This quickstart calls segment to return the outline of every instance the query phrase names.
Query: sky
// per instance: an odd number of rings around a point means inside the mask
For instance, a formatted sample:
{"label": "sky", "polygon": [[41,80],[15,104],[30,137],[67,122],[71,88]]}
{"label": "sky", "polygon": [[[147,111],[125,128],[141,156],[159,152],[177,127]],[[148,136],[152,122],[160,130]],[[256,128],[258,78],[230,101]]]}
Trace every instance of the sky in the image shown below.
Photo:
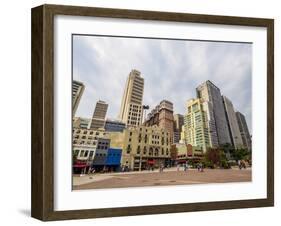
{"label": "sky", "polygon": [[109,105],[106,118],[117,119],[120,108],[126,80],[131,70],[136,69],[140,71],[141,75],[144,79],[144,89],[143,104],[150,106],[150,110],[165,99],[171,101],[174,105],[174,113],[185,114],[186,110],[186,100],[196,97],[196,87],[205,81],[210,80],[220,89],[221,93],[231,100],[235,109],[245,115],[250,132],[252,131],[252,44],[248,43],[212,42],[208,41],[154,39],[94,36],[73,35],[73,79],[84,83],[85,89],[75,116],[91,118],[97,101],[102,100],[106,101]]}

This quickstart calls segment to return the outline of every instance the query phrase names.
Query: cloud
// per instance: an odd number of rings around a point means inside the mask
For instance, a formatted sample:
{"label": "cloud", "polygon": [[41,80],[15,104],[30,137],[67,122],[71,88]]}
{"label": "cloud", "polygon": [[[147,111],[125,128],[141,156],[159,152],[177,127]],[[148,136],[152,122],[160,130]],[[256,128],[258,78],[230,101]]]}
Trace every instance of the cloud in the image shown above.
{"label": "cloud", "polygon": [[75,35],[73,38],[73,79],[78,80],[84,83],[86,87],[76,114],[77,116],[86,117],[91,117],[96,103],[100,99],[109,103],[109,107],[107,117],[112,118],[117,118],[119,112],[126,79],[132,69],[140,70],[145,80],[144,97],[144,104],[148,104],[152,108],[164,99],[171,100],[174,104],[174,112],[184,114],[187,100],[196,96],[195,89],[198,85],[207,80],[211,80],[216,85],[220,88],[222,94],[228,97],[233,103],[235,109],[245,114],[250,131],[251,131],[252,109],[251,100],[252,96],[252,49],[251,44],[243,43],[233,43],[197,41],[129,38],[94,36],[81,36]]}

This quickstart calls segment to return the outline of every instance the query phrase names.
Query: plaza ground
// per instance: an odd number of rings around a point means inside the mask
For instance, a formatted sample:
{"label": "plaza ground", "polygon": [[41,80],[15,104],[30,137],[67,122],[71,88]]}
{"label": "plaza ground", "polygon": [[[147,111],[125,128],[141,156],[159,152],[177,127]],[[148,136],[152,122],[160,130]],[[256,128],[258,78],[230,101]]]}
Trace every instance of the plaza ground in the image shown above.
{"label": "plaza ground", "polygon": [[166,169],[160,173],[159,170],[150,171],[113,173],[97,174],[86,175],[82,176],[76,175],[73,176],[73,190],[88,189],[97,189],[114,188],[135,187],[154,186],[177,185],[199,184],[210,183],[242,182],[250,182],[252,178],[251,168],[239,170],[238,168],[228,169],[204,169],[204,172],[198,172],[197,169],[189,169],[186,172],[181,169],[178,172],[176,168]]}

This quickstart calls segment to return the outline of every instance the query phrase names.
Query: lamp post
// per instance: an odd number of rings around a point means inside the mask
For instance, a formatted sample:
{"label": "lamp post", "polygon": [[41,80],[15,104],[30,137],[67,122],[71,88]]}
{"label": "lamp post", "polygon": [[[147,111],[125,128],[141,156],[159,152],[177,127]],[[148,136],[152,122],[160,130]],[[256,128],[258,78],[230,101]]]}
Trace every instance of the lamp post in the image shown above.
{"label": "lamp post", "polygon": [[[144,111],[144,122],[146,119],[146,109],[147,111],[149,109],[149,105],[143,105],[142,107]],[[141,149],[140,152],[140,158],[139,162],[140,160],[139,165],[139,171],[143,170],[142,169],[142,155],[143,153]]]}

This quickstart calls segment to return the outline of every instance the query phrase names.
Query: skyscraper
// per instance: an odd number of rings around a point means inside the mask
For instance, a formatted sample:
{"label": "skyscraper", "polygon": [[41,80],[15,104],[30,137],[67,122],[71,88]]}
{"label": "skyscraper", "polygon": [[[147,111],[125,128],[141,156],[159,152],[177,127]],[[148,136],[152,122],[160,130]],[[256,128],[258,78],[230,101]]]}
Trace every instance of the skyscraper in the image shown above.
{"label": "skyscraper", "polygon": [[228,127],[225,112],[221,94],[220,89],[214,85],[211,81],[208,80],[196,88],[198,98],[202,98],[203,101],[209,102],[208,105],[210,116],[213,114],[214,118],[214,123],[217,135],[219,145],[227,144],[231,144],[231,141]]}
{"label": "skyscraper", "polygon": [[163,100],[148,114],[146,122],[144,124],[147,126],[151,126],[156,125],[160,127],[161,128],[165,129],[169,132],[171,140],[169,141],[172,142],[173,138],[174,127],[173,108],[173,103],[169,101],[165,100]]}
{"label": "skyscraper", "polygon": [[187,103],[187,113],[184,117],[184,128],[185,142],[186,144],[190,144],[193,146],[201,147],[204,152],[208,149],[207,148],[211,146],[210,139],[210,131],[208,126],[207,117],[207,113],[204,111],[202,103],[203,103],[202,99],[198,98],[194,99],[190,99]]}
{"label": "skyscraper", "polygon": [[104,128],[105,122],[105,117],[107,112],[108,106],[108,104],[106,102],[99,100],[96,104],[92,119],[91,120],[91,124],[90,122],[89,128],[92,129]]}
{"label": "skyscraper", "polygon": [[73,104],[72,102],[73,106],[73,117],[74,117],[79,104],[80,100],[85,88],[84,84],[78,81],[73,80],[72,87],[72,92]]}
{"label": "skyscraper", "polygon": [[119,119],[125,123],[127,127],[135,127],[141,125],[142,122],[143,110],[142,106],[144,85],[144,80],[141,76],[140,72],[136,70],[132,70],[129,75],[127,79],[122,99],[120,112],[119,115]]}
{"label": "skyscraper", "polygon": [[182,127],[184,124],[184,119],[183,115],[179,114],[174,114],[173,119],[174,117],[174,131],[173,142],[175,143],[179,143],[180,139],[180,135],[182,131]]}
{"label": "skyscraper", "polygon": [[227,98],[228,97],[223,96],[223,101],[225,109],[226,116],[228,124],[231,140],[233,146],[237,149],[237,148],[241,148],[243,145],[242,139],[238,124],[237,119],[232,102]]}
{"label": "skyscraper", "polygon": [[245,117],[242,113],[238,112],[236,112],[236,115],[240,132],[242,138],[243,146],[249,150],[251,150],[251,145],[252,143],[250,134],[248,128],[247,123]]}

